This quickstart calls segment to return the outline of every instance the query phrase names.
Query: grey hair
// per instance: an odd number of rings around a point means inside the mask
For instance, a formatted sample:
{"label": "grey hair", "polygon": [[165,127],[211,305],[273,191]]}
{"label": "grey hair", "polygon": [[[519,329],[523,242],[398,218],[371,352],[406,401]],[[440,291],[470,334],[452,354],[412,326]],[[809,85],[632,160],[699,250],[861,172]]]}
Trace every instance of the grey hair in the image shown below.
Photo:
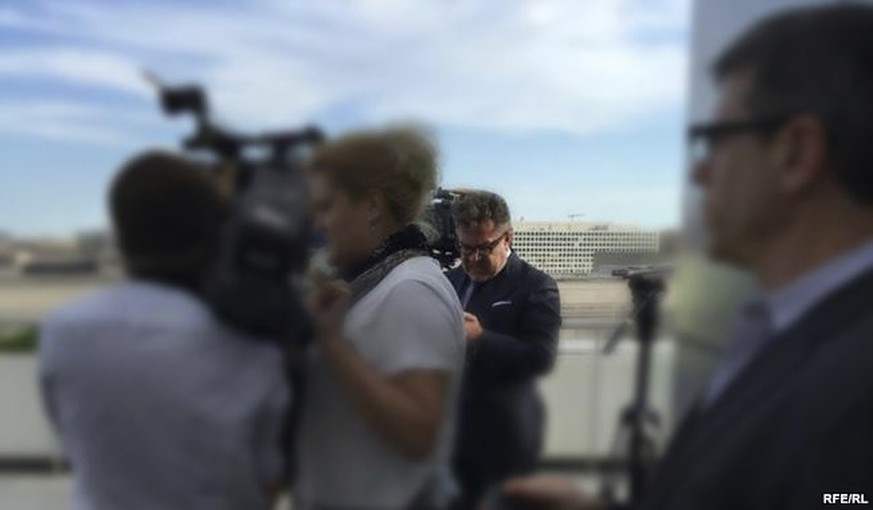
{"label": "grey hair", "polygon": [[511,229],[511,215],[506,201],[497,193],[481,190],[467,192],[453,204],[453,215],[458,226],[467,227],[486,221],[491,220],[500,228],[506,227]]}

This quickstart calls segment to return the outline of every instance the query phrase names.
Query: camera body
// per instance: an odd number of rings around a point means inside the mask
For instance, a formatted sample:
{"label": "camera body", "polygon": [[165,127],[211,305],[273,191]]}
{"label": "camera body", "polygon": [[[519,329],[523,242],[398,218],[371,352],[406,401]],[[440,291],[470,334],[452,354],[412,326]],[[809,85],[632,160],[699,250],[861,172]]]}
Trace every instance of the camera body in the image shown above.
{"label": "camera body", "polygon": [[231,215],[225,227],[217,261],[205,286],[204,293],[217,316],[232,325],[256,336],[287,338],[305,338],[306,318],[298,290],[300,277],[307,266],[311,236],[307,214],[307,202],[303,184],[295,168],[260,167],[252,170],[246,186],[234,197]]}
{"label": "camera body", "polygon": [[[213,124],[210,119],[207,98],[199,86],[167,87],[160,85],[158,89],[163,110],[169,115],[190,114],[196,119],[195,133],[183,141],[184,148],[190,151],[205,151],[215,159],[217,173],[230,181],[225,183],[231,198],[231,214],[224,227],[218,255],[203,288],[203,294],[216,316],[228,325],[254,336],[289,341],[298,341],[307,337],[308,321],[301,302],[300,279],[308,264],[312,235],[307,214],[307,200],[302,173],[306,147],[317,144],[324,138],[318,128],[310,127],[301,130],[250,135],[236,133]],[[253,152],[261,152],[261,158],[252,157]]]}
{"label": "camera body", "polygon": [[455,267],[460,257],[459,244],[452,207],[455,200],[459,199],[464,194],[460,191],[438,188],[423,215],[423,220],[434,232],[434,237],[430,244],[431,256],[437,260],[444,271]]}

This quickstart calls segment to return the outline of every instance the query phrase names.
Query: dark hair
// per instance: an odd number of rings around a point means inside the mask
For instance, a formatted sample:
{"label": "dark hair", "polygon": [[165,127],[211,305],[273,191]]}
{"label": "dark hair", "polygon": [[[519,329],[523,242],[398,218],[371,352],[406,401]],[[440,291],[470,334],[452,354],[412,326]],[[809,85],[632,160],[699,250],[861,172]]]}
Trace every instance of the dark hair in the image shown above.
{"label": "dark hair", "polygon": [[119,246],[126,269],[132,276],[191,287],[199,287],[205,270],[217,250],[221,226],[227,212],[227,205],[204,167],[180,156],[168,152],[150,151],[135,157],[122,166],[111,185],[109,196],[109,207]]}
{"label": "dark hair", "polygon": [[468,227],[484,221],[491,220],[499,227],[511,226],[511,218],[509,209],[506,202],[501,196],[491,192],[478,190],[467,192],[453,204],[453,215],[458,226]]}
{"label": "dark hair", "polygon": [[755,25],[731,45],[716,59],[713,70],[718,81],[735,72],[750,71],[752,80],[747,100],[748,108],[757,116],[807,113],[819,118],[827,133],[829,163],[833,167],[836,179],[851,197],[864,204],[873,205],[873,52],[873,7],[854,4],[796,9],[769,17]]}

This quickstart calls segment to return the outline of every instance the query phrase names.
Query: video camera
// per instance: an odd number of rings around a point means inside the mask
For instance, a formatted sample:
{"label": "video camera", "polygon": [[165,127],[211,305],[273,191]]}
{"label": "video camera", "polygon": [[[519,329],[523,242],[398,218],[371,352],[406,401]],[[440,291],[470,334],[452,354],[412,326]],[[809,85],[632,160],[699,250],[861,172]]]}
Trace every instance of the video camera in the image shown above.
{"label": "video camera", "polygon": [[459,244],[452,208],[454,201],[462,197],[463,192],[438,188],[423,215],[423,221],[435,231],[434,239],[430,244],[431,256],[437,260],[444,271],[453,268],[457,263],[460,257]]}
{"label": "video camera", "polygon": [[222,183],[232,198],[231,215],[225,227],[216,263],[205,285],[204,294],[212,309],[220,319],[232,326],[256,336],[286,339],[304,338],[307,325],[299,290],[300,278],[308,263],[312,237],[307,212],[307,201],[302,173],[305,149],[321,142],[324,138],[319,128],[309,127],[300,130],[252,135],[236,133],[216,125],[211,120],[206,96],[199,86],[167,87],[151,76],[147,76],[157,89],[164,112],[169,115],[190,114],[196,119],[195,132],[182,143],[187,151],[206,151],[213,157],[217,174],[227,182]]}
{"label": "video camera", "polygon": [[[233,199],[232,213],[225,230],[215,269],[207,280],[205,296],[216,315],[229,325],[257,336],[287,339],[307,338],[308,319],[302,305],[300,288],[302,275],[308,264],[310,253],[316,245],[307,214],[307,196],[302,174],[307,150],[325,140],[322,132],[316,127],[254,135],[236,133],[211,122],[207,99],[201,87],[194,85],[167,87],[153,75],[146,74],[146,78],[157,88],[163,110],[168,115],[191,114],[196,121],[195,132],[182,142],[187,151],[206,151],[214,158],[216,169]],[[461,193],[438,188],[424,214],[424,220],[435,231],[430,245],[431,255],[446,269],[453,267],[459,258],[458,244],[452,212],[452,203]]]}

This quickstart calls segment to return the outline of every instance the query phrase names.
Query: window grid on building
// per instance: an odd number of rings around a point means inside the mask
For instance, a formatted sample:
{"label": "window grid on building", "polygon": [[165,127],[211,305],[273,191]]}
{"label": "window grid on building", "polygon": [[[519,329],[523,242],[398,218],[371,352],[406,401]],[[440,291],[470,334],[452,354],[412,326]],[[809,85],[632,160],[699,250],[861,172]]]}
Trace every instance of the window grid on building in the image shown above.
{"label": "window grid on building", "polygon": [[654,253],[659,250],[659,232],[642,230],[632,226],[593,224],[574,222],[531,222],[514,224],[513,249],[525,260],[554,277],[564,278],[583,277],[591,274],[593,270],[594,254],[600,252],[611,252]]}

